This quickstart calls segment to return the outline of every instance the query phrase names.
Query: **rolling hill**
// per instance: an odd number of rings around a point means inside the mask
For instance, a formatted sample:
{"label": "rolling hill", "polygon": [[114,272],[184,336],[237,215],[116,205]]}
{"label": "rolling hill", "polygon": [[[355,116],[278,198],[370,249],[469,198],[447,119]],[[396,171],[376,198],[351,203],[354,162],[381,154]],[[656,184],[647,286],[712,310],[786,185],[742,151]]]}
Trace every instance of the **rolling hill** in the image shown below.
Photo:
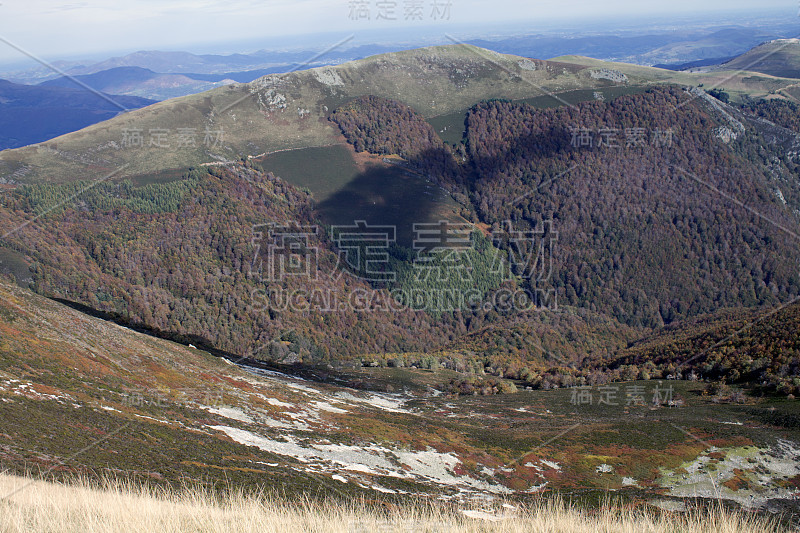
{"label": "rolling hill", "polygon": [[474,40],[469,43],[499,52],[531,57],[553,58],[570,53],[604,60],[649,65],[660,63],[687,63],[697,61],[701,62],[710,58],[731,57],[744,52],[752,47],[785,34],[762,29],[735,27],[710,30],[686,29],[630,35],[624,33],[620,35],[562,36],[547,36],[537,35],[506,38],[495,41]]}
{"label": "rolling hill", "polygon": [[[104,93],[142,97],[158,101],[166,99],[205,91],[219,86],[222,81],[232,82],[222,77],[216,77],[213,81],[194,78],[190,75],[178,74],[163,74],[139,67],[117,67],[91,74],[60,77],[40,83],[40,87],[57,87],[79,89],[87,86]],[[254,75],[252,79],[258,76]]]}
{"label": "rolling hill", "polygon": [[800,78],[800,39],[777,39],[762,44],[735,58],[717,67],[723,70],[740,70],[756,72],[784,78]]}
{"label": "rolling hill", "polygon": [[303,69],[311,67],[302,65],[280,65],[271,67],[245,71],[212,73],[159,73],[152,70],[134,66],[116,67],[88,74],[64,76],[39,83],[40,86],[47,87],[81,88],[88,86],[96,90],[112,94],[144,97],[159,101],[202,92],[235,82],[247,83],[266,75],[284,72],[293,68]]}

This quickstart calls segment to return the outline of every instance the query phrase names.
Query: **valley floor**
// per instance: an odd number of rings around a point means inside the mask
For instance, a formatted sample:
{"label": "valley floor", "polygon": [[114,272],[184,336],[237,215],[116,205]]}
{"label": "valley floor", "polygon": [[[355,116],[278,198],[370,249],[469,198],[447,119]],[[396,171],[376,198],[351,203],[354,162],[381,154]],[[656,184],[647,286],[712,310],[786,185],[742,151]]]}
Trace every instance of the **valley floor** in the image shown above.
{"label": "valley floor", "polygon": [[415,507],[352,500],[349,504],[300,501],[288,502],[279,498],[260,498],[237,495],[219,498],[206,491],[188,488],[179,492],[155,491],[118,482],[106,482],[98,487],[87,483],[59,484],[2,474],[0,478],[0,531],[11,533],[22,532],[158,531],[163,532],[192,531],[239,532],[304,531],[327,532],[478,532],[487,531],[510,532],[684,532],[689,533],[714,532],[740,533],[778,531],[776,524],[750,514],[733,513],[717,509],[703,513],[676,514],[602,510],[590,513],[551,502],[540,502],[524,508],[504,504],[482,509],[460,509],[454,506],[425,503]]}

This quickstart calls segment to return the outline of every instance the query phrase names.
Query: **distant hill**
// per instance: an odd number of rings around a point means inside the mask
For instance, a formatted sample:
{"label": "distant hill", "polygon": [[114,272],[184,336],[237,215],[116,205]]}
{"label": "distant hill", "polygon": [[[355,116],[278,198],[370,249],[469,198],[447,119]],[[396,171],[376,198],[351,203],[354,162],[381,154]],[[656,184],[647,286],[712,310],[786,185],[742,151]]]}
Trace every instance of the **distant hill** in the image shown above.
{"label": "distant hill", "polygon": [[740,70],[756,72],[784,78],[800,78],[800,39],[778,39],[762,44],[743,54],[719,66],[720,69],[729,70]]}
{"label": "distant hill", "polygon": [[710,58],[717,58],[734,56],[745,52],[749,49],[765,41],[781,37],[786,35],[758,29],[746,28],[725,28],[701,37],[674,42],[642,54],[637,61],[644,64],[685,62]]}
{"label": "distant hill", "polygon": [[[58,169],[60,176],[71,175],[64,168],[86,175],[103,175],[103,169],[129,164],[124,173],[133,175],[251,156],[293,148],[331,145],[339,142],[338,133],[325,117],[339,105],[359,96],[372,95],[396,99],[412,107],[426,118],[454,114],[457,123],[463,124],[464,113],[472,105],[488,98],[519,99],[541,97],[557,106],[563,98],[547,96],[547,90],[558,93],[607,87],[618,84],[607,78],[617,72],[624,74],[622,85],[673,84],[714,86],[724,80],[725,88],[734,98],[741,93],[757,97],[792,84],[787,80],[743,80],[723,74],[696,75],[570,56],[548,61],[530,60],[465,45],[427,48],[382,55],[334,66],[263,77],[248,84],[220,87],[204,93],[186,96],[117,119],[112,123],[81,131],[59,140],[59,149],[80,153],[91,168],[51,150],[29,150],[5,153],[0,158],[0,176],[15,173],[22,164],[29,169],[26,179],[35,180]],[[201,142],[179,146],[173,141],[169,150],[147,144],[117,151],[109,142],[122,142],[124,131],[130,128],[169,128],[174,137],[178,128],[224,131],[224,141],[210,149]]]}
{"label": "distant hill", "polygon": [[78,88],[81,86],[74,80],[77,80],[97,90],[111,92],[109,88],[118,86],[122,84],[142,83],[156,78],[161,75],[151,70],[139,67],[118,67],[87,75],[80,75],[68,77],[62,77],[40,83],[39,85],[45,87],[55,87]]}
{"label": "distant hill", "polygon": [[82,88],[50,87],[26,86],[0,79],[0,150],[19,147],[41,142],[88,126],[114,117],[124,110],[140,108],[152,104],[153,100],[131,96],[118,96],[110,95],[102,96]]}
{"label": "distant hill", "polygon": [[[155,72],[149,69],[133,66],[116,67],[91,74],[66,76],[43,82],[38,85],[45,87],[58,87],[79,89],[84,85],[99,91],[114,94],[145,97],[154,100],[163,100],[209,90],[220,85],[226,79],[225,75],[201,75],[202,79],[195,79],[191,75],[177,74],[164,74]],[[260,75],[264,75],[259,72],[251,74],[253,80]]]}
{"label": "distant hill", "polygon": [[[110,58],[99,62],[54,61],[52,66],[71,76],[83,76],[126,67],[134,67],[164,74],[183,74],[195,80],[218,81],[228,78],[245,83],[265,74],[316,67],[328,64],[336,64],[378,54],[409,48],[409,45],[401,46],[362,45],[353,47],[333,50],[315,60],[309,61],[319,54],[318,50],[273,51],[262,50],[247,54],[218,55],[214,54],[197,55],[188,52],[151,50],[135,52],[124,56]],[[38,84],[58,77],[53,68],[38,65],[26,70],[4,72],[0,75],[17,83]]]}
{"label": "distant hill", "polygon": [[88,74],[119,67],[130,66],[150,69],[157,72],[192,74],[190,73],[217,74],[231,72],[240,72],[294,64],[307,63],[311,66],[347,61],[377,54],[398,50],[401,46],[365,45],[337,50],[333,50],[317,61],[308,62],[309,58],[316,56],[318,52],[307,50],[281,51],[261,50],[248,54],[232,54],[228,55],[208,54],[194,54],[186,52],[160,51],[140,51],[87,66],[70,70],[69,74]]}
{"label": "distant hill", "polygon": [[258,78],[271,74],[281,73],[291,70],[300,70],[310,68],[310,66],[295,64],[282,65],[252,70],[214,73],[162,73],[136,66],[127,66],[115,67],[90,74],[81,74],[64,76],[39,83],[39,86],[48,87],[81,88],[85,85],[102,92],[121,95],[138,96],[159,101],[202,92],[235,82],[240,83],[248,83]]}
{"label": "distant hill", "polygon": [[727,28],[712,32],[695,30],[664,33],[651,33],[640,35],[597,35],[573,37],[534,35],[515,37],[495,41],[483,40],[471,40],[471,44],[500,52],[531,57],[551,58],[569,54],[586,56],[594,58],[646,65],[661,65],[704,61],[715,57],[718,63],[720,58],[731,58],[767,40],[777,38],[781,34],[750,28]]}

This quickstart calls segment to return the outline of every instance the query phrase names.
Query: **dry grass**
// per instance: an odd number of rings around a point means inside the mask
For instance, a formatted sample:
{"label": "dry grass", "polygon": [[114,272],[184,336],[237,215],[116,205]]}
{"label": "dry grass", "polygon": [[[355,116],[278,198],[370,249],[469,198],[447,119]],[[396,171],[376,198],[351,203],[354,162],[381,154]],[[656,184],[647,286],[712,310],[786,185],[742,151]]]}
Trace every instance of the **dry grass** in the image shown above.
{"label": "dry grass", "polygon": [[124,482],[107,481],[99,488],[84,482],[65,485],[0,474],[0,532],[105,532],[114,531],[171,532],[175,531],[252,532],[433,532],[573,532],[577,533],[612,532],[761,533],[778,530],[776,524],[756,517],[717,510],[702,514],[655,514],[638,511],[588,513],[550,501],[530,508],[490,513],[478,511],[473,518],[450,506],[427,504],[405,507],[375,508],[356,502],[347,505],[306,501],[283,501],[240,495],[229,496],[222,501],[207,492],[197,489],[171,493],[133,486]]}

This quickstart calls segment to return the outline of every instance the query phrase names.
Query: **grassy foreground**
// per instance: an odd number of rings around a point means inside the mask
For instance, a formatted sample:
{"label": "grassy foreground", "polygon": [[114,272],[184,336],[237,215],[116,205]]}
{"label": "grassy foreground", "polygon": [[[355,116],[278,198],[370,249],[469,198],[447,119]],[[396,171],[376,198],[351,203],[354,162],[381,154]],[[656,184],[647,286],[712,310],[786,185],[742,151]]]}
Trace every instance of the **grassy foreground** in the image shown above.
{"label": "grassy foreground", "polygon": [[425,503],[414,506],[377,505],[373,502],[323,503],[305,500],[292,502],[235,494],[222,499],[202,490],[193,489],[172,493],[140,487],[117,481],[107,481],[98,487],[85,481],[70,485],[58,484],[0,473],[0,529],[3,533],[36,531],[41,532],[145,531],[284,532],[480,532],[487,531],[510,532],[675,532],[698,533],[704,532],[739,533],[778,531],[775,523],[750,515],[743,515],[719,509],[703,513],[648,513],[641,511],[582,511],[550,500],[524,509],[506,505],[488,509],[459,510],[453,506]]}

